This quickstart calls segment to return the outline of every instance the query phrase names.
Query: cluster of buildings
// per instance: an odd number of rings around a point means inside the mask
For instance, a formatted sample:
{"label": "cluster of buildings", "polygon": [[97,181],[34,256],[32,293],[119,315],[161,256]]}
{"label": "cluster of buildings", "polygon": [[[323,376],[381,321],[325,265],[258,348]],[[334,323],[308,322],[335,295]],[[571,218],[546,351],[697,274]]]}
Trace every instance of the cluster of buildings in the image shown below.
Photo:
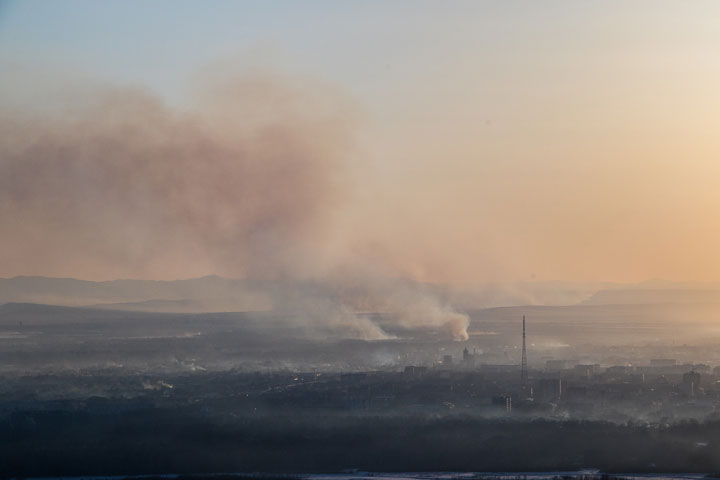
{"label": "cluster of buildings", "polygon": [[466,346],[454,357],[453,346],[447,346],[425,364],[393,365],[381,369],[361,371],[316,370],[304,373],[291,370],[262,372],[214,371],[187,373],[144,374],[136,373],[125,375],[120,371],[85,373],[61,377],[54,375],[5,377],[0,394],[0,416],[19,410],[99,410],[111,412],[158,406],[191,406],[232,415],[261,413],[311,411],[326,414],[440,414],[455,413],[492,417],[496,416],[595,419],[623,422],[632,420],[660,424],[686,418],[703,419],[720,418],[720,367],[660,357],[629,364],[573,362],[564,359],[541,357],[543,362],[529,362],[523,334],[522,352],[517,351],[515,362],[491,363],[481,350]]}
{"label": "cluster of buildings", "polygon": [[474,392],[475,397],[484,395],[487,403],[473,402],[477,411],[517,415],[521,414],[621,420],[630,418],[661,422],[679,418],[703,418],[720,416],[720,366],[713,369],[710,365],[681,362],[671,358],[655,358],[641,365],[616,365],[604,366],[594,363],[571,364],[564,359],[546,359],[544,368],[528,369],[525,335],[525,319],[523,318],[522,356],[520,364],[481,364],[476,351],[470,352],[467,347],[463,349],[461,357],[456,361],[447,352],[433,367],[405,366],[403,375],[409,382],[424,379],[430,385],[439,378],[456,378],[458,382],[471,380],[470,385],[483,385]]}

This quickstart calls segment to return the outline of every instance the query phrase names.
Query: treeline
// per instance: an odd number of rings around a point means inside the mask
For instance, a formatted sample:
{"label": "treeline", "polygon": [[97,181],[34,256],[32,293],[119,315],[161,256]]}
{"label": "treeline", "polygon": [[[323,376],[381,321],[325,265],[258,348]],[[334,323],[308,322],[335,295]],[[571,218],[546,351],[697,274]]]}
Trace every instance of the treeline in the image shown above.
{"label": "treeline", "polygon": [[0,475],[5,476],[60,476],[227,472],[315,473],[354,469],[370,471],[563,471],[594,467],[606,472],[720,472],[720,422],[687,422],[661,428],[594,422],[536,420],[532,421],[494,420],[463,417],[312,417],[278,416],[219,418],[201,414],[197,410],[149,408],[136,411],[111,414],[80,412],[16,412],[0,421]]}

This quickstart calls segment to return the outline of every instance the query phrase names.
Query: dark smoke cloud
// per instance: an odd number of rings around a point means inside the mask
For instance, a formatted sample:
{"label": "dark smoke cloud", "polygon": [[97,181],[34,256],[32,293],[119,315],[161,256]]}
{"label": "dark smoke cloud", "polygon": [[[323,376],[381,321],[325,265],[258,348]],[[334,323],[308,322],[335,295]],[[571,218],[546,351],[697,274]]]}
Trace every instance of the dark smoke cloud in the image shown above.
{"label": "dark smoke cloud", "polygon": [[[381,328],[356,313],[357,297],[349,298],[340,286],[345,280],[327,274],[344,261],[333,257],[334,219],[349,192],[343,176],[352,153],[352,130],[355,114],[343,99],[305,88],[291,87],[267,78],[252,77],[226,82],[203,95],[200,103],[188,111],[174,110],[146,92],[119,89],[89,93],[79,102],[50,113],[34,114],[5,109],[0,112],[0,212],[3,233],[0,242],[0,272],[64,275],[88,278],[128,277],[167,278],[216,273],[256,280],[268,288],[276,310],[296,312],[306,319],[347,329],[349,336],[370,339],[390,338]],[[444,329],[455,339],[466,339],[467,317],[436,301],[431,295],[385,283],[382,289],[366,287],[378,279],[359,274],[367,305],[393,313],[402,325]]]}

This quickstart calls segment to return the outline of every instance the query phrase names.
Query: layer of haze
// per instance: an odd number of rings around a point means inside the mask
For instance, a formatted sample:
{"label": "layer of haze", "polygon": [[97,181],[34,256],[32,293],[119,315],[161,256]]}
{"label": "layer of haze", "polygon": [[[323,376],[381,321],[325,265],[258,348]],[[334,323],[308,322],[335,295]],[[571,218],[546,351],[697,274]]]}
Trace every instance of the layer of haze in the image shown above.
{"label": "layer of haze", "polygon": [[540,279],[633,281],[657,277],[675,280],[719,280],[720,194],[720,137],[715,130],[720,111],[719,3],[711,2],[405,2],[213,3],[208,8],[186,3],[25,2],[6,3],[0,11],[0,96],[3,106],[0,122],[0,276],[35,274],[89,278],[177,278],[213,273],[235,276],[315,278],[350,270],[353,277],[383,275],[437,283],[476,284],[495,281]]}

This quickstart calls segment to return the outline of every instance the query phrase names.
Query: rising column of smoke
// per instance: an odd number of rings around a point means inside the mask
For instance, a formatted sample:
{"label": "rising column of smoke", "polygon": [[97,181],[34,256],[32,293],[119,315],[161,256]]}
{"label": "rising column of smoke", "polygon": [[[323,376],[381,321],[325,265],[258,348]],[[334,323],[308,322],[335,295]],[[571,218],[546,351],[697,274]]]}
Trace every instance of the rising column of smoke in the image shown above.
{"label": "rising column of smoke", "polygon": [[[63,275],[90,278],[125,277],[167,278],[216,273],[258,280],[271,291],[275,309],[346,332],[347,336],[375,340],[391,337],[371,321],[355,314],[358,301],[343,294],[343,280],[324,273],[343,260],[330,259],[327,253],[337,207],[348,197],[342,182],[351,141],[353,109],[309,89],[290,86],[269,78],[256,76],[228,81],[206,95],[197,107],[188,111],[175,110],[144,91],[109,89],[84,96],[82,103],[42,115],[0,109],[0,271],[7,272]],[[403,326],[442,329],[458,340],[467,339],[467,318],[421,290],[368,276],[356,275],[372,308],[391,313]]]}
{"label": "rising column of smoke", "polygon": [[304,297],[309,298],[333,298],[347,309],[354,312],[382,313],[394,323],[406,329],[415,329],[439,331],[446,333],[454,340],[463,341],[468,339],[469,316],[457,310],[444,299],[442,293],[432,286],[401,278],[390,277],[356,265],[352,267],[339,268],[330,273],[319,282],[314,283],[304,282]]}

